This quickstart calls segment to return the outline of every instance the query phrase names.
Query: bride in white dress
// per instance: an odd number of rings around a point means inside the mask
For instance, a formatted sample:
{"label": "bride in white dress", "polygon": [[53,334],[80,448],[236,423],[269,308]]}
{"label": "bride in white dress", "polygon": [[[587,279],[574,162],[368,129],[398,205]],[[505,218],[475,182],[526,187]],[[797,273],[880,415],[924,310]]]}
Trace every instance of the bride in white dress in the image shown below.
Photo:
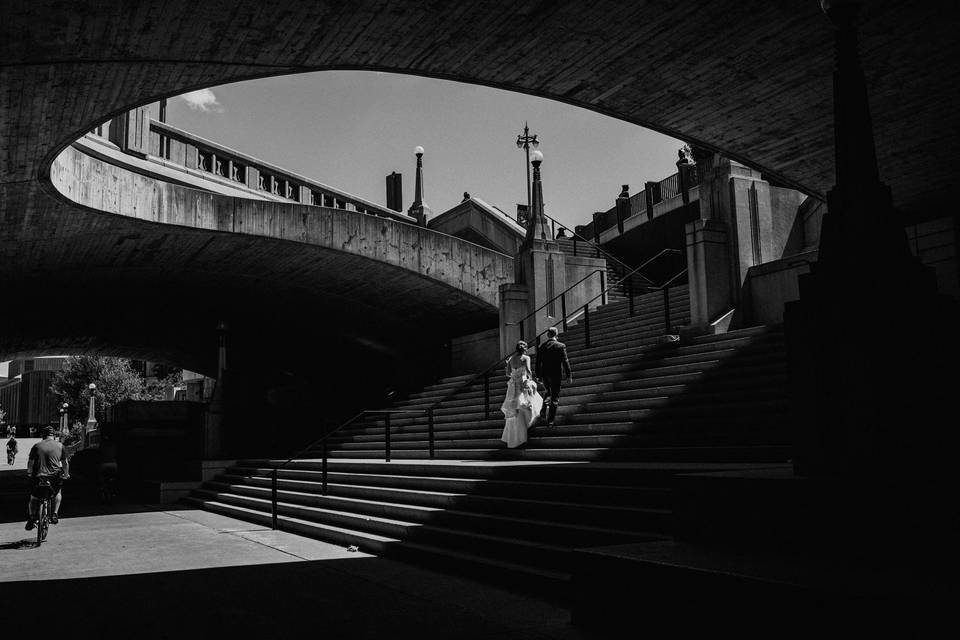
{"label": "bride in white dress", "polygon": [[506,395],[501,408],[506,418],[504,430],[501,439],[510,448],[514,448],[526,442],[528,429],[536,416],[539,416],[544,401],[537,391],[537,385],[533,378],[529,356],[525,355],[527,344],[523,341],[518,341],[515,352],[506,362],[506,371],[508,379]]}

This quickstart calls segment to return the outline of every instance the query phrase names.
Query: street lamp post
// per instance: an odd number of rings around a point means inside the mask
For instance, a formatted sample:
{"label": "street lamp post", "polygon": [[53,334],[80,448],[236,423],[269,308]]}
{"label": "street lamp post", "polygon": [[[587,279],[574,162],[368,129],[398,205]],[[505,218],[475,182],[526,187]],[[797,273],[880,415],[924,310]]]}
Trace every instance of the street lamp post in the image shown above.
{"label": "street lamp post", "polygon": [[62,439],[65,439],[69,431],[68,420],[68,403],[65,402],[61,405],[60,410],[60,430]]}
{"label": "street lamp post", "polygon": [[89,386],[90,394],[89,411],[85,429],[84,440],[85,446],[89,446],[91,443],[91,433],[97,430],[98,424],[95,415],[95,400],[94,393],[96,389],[96,385],[90,382]]}
{"label": "street lamp post", "polygon": [[525,123],[523,134],[518,134],[516,143],[517,147],[525,150],[526,160],[526,173],[527,199],[527,212],[528,218],[532,213],[531,181],[530,174],[530,147],[536,148],[540,145],[536,134],[530,136],[527,121]]}

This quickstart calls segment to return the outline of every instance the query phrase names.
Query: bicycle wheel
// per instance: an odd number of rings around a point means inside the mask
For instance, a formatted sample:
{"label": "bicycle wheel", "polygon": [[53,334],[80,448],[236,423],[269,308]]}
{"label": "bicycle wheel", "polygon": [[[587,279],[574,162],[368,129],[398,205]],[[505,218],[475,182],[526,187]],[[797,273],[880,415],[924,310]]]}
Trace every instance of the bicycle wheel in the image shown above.
{"label": "bicycle wheel", "polygon": [[37,544],[38,546],[47,538],[48,518],[48,501],[45,499],[40,501],[39,510],[39,515],[37,525]]}

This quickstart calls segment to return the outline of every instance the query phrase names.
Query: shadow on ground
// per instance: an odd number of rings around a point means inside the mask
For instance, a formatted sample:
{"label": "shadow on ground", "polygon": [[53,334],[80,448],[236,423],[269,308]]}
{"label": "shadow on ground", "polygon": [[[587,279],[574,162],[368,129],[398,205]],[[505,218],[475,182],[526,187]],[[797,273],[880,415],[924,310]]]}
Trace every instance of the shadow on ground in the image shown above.
{"label": "shadow on ground", "polygon": [[[3,584],[5,610],[28,612],[55,594],[57,619],[73,622],[74,637],[176,638],[225,636],[276,638],[299,632],[331,638],[501,639],[598,638],[571,627],[567,611],[545,602],[477,585],[470,581],[419,570],[395,561],[372,558],[299,562],[74,579],[28,581]],[[29,616],[15,616],[25,623]]]}
{"label": "shadow on ground", "polygon": [[[104,502],[94,484],[80,476],[74,476],[63,484],[63,503],[60,510],[61,517],[72,518],[89,516],[156,511],[173,511],[186,508],[178,505],[170,505],[148,504],[142,499],[121,495],[109,502]],[[1,469],[0,474],[0,524],[26,521],[28,497],[28,483],[26,471],[22,469]]]}

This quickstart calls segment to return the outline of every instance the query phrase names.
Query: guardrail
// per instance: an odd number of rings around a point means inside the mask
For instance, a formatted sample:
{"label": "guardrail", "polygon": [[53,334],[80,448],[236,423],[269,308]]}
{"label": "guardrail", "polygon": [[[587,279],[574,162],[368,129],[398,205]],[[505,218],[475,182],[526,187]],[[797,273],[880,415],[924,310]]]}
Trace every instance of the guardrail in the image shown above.
{"label": "guardrail", "polygon": [[[680,197],[684,206],[690,201],[690,191],[701,184],[701,176],[696,164],[680,165],[680,171],[659,181],[646,182],[643,191],[637,193],[630,197],[630,212],[628,217],[640,215],[645,211],[648,219],[652,219],[654,206],[671,199]],[[617,226],[616,206],[601,213],[597,213],[592,221],[586,224],[578,226],[582,235],[598,238],[602,232]]]}
{"label": "guardrail", "polygon": [[296,203],[355,211],[411,222],[412,218],[404,214],[350,195],[230,148],[205,139],[166,123],[149,119],[149,153],[169,162],[249,190],[264,193]]}

